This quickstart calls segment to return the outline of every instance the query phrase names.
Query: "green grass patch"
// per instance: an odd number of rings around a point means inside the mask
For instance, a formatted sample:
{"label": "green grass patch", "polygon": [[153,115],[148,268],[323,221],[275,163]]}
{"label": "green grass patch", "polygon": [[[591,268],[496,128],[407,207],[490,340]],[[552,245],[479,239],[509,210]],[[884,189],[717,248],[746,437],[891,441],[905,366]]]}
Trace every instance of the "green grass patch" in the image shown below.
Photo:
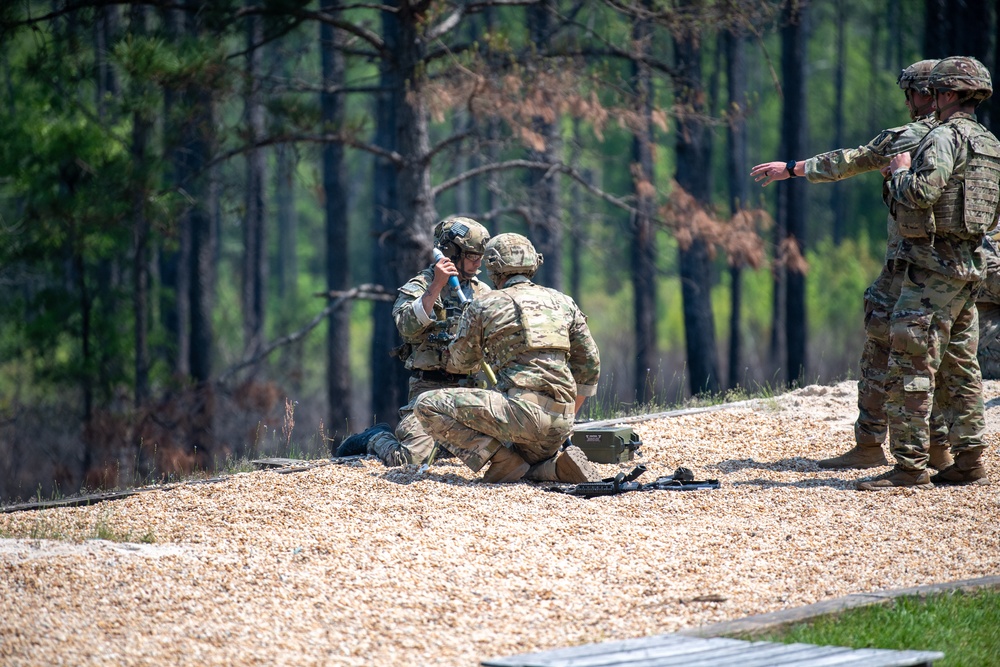
{"label": "green grass patch", "polygon": [[904,597],[885,605],[872,605],[817,619],[805,624],[798,624],[777,632],[751,638],[756,640],[883,649],[941,651],[946,657],[934,663],[936,667],[979,667],[1000,666],[1000,590],[983,590],[972,593],[955,592],[923,597]]}

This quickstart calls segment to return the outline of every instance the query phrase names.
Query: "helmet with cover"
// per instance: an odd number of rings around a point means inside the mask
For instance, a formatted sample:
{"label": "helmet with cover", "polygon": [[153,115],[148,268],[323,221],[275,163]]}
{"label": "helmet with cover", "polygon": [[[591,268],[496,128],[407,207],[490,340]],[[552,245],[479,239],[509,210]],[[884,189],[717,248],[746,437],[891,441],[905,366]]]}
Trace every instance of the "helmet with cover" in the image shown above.
{"label": "helmet with cover", "polygon": [[953,56],[941,60],[934,66],[929,77],[929,87],[937,91],[953,91],[958,92],[962,105],[971,100],[977,104],[989,98],[993,92],[991,76],[987,68],[975,58],[966,56]]}
{"label": "helmet with cover", "polygon": [[931,93],[929,83],[930,75],[934,67],[940,61],[936,59],[928,59],[919,61],[902,70],[896,82],[903,91],[912,90],[928,97]]}
{"label": "helmet with cover", "polygon": [[483,261],[494,284],[499,285],[503,278],[515,274],[525,275],[531,278],[543,262],[543,256],[537,252],[531,242],[525,237],[519,234],[511,233],[504,233],[493,238],[486,246],[486,250]]}
{"label": "helmet with cover", "polygon": [[471,218],[460,216],[451,216],[440,221],[434,228],[434,237],[435,245],[450,259],[457,262],[463,254],[469,253],[483,256],[490,234],[485,227]]}

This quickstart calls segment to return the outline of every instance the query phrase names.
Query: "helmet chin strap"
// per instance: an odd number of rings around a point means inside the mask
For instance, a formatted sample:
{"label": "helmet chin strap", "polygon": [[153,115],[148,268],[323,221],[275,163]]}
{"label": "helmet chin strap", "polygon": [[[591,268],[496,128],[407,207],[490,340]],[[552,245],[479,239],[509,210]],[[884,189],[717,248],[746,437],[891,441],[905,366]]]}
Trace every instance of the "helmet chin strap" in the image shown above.
{"label": "helmet chin strap", "polygon": [[[962,100],[960,96],[956,95],[956,98],[954,102],[943,107],[937,106],[935,113],[936,118],[940,121],[942,114],[956,107],[960,107],[964,106],[964,100]],[[939,94],[935,94],[934,98],[936,103]]]}

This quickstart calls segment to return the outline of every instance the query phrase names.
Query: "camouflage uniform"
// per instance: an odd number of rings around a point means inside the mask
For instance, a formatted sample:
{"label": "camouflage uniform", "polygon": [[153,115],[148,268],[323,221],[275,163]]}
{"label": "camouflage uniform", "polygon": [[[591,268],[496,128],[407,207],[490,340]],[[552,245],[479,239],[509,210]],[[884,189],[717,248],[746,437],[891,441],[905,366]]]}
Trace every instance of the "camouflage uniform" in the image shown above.
{"label": "camouflage uniform", "polygon": [[[434,263],[402,286],[393,308],[393,319],[404,342],[396,352],[411,374],[408,390],[408,403],[399,410],[400,419],[394,431],[384,422],[344,439],[335,451],[334,456],[349,456],[365,453],[376,456],[387,466],[429,462],[435,452],[433,439],[425,433],[420,423],[413,414],[413,402],[422,392],[457,386],[476,386],[476,380],[472,375],[451,373],[445,369],[444,351],[456,331],[460,313],[466,302],[491,290],[474,275],[465,275],[463,271],[478,271],[479,261],[490,238],[488,230],[475,220],[461,216],[452,216],[439,221],[434,228]],[[423,297],[433,295],[442,283],[435,283],[435,267],[444,257],[451,258],[462,277],[456,289],[451,283],[458,279],[452,276],[437,295],[429,313]]]}
{"label": "camouflage uniform", "polygon": [[979,330],[979,349],[982,350],[988,347],[1000,337],[1000,245],[997,238],[998,234],[994,232],[994,236],[987,236],[983,242],[983,250],[986,260],[986,275],[977,293],[976,302],[980,321]]}
{"label": "camouflage uniform", "polygon": [[[443,290],[434,307],[433,320],[419,305],[414,309],[434,278],[433,266],[423,271],[401,287],[393,309],[393,319],[404,341],[403,355],[406,369],[412,373],[408,383],[408,403],[399,410],[400,419],[394,432],[380,432],[368,442],[368,451],[390,466],[426,463],[433,450],[435,440],[426,433],[413,412],[414,401],[422,392],[462,386],[477,386],[474,375],[446,372],[443,355],[450,339],[456,333],[463,304],[452,288]],[[461,285],[466,298],[471,299],[487,294],[491,288],[474,276]]]}
{"label": "camouflage uniform", "polygon": [[[528,465],[554,459],[573,428],[576,397],[595,395],[600,371],[599,351],[591,335],[585,317],[572,299],[560,292],[534,284],[527,275],[509,275],[500,288],[472,302],[461,317],[457,339],[448,348],[450,371],[471,372],[485,359],[495,370],[498,382],[495,390],[469,389],[449,389],[425,393],[416,402],[415,413],[428,433],[455,453],[475,472],[499,454],[515,453]],[[497,236],[490,245],[505,238],[523,236],[508,234]]]}
{"label": "camouflage uniform", "polygon": [[[890,214],[887,220],[887,246],[885,260],[879,275],[864,293],[865,339],[860,364],[860,376],[858,384],[858,418],[855,424],[855,438],[859,447],[881,448],[887,433],[885,382],[888,368],[889,348],[889,317],[900,293],[902,274],[894,267],[901,239],[895,222]],[[820,154],[805,162],[805,176],[811,182],[833,182],[886,167],[893,155],[912,151],[937,123],[933,116],[927,116],[904,126],[885,130],[866,145],[853,149],[842,149]],[[935,414],[935,423],[942,419]]]}
{"label": "camouflage uniform", "polygon": [[1000,195],[1000,143],[968,113],[956,112],[927,136],[916,151],[911,169],[896,169],[887,184],[903,239],[899,253],[903,274],[902,290],[894,308],[890,328],[890,350],[887,409],[891,443],[897,471],[920,473],[927,465],[930,430],[931,395],[941,384],[951,415],[950,441],[957,458],[962,452],[981,453],[985,426],[981,375],[976,355],[979,338],[979,319],[975,301],[980,282],[985,277],[986,259],[982,247],[984,230],[996,225]]}

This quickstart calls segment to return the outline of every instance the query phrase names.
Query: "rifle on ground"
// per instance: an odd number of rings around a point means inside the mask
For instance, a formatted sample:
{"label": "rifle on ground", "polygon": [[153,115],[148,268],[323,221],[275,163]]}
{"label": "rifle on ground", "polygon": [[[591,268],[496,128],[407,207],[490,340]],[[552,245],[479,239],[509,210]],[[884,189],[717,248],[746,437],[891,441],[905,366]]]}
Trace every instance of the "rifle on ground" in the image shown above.
{"label": "rifle on ground", "polygon": [[695,480],[691,470],[683,467],[676,469],[673,475],[660,477],[653,482],[644,484],[634,481],[647,471],[647,466],[640,464],[627,474],[623,472],[599,482],[587,482],[569,486],[557,486],[549,487],[545,490],[588,498],[616,495],[632,491],[672,490],[681,491],[711,489],[718,489],[720,485],[718,480],[713,479],[701,481]]}

